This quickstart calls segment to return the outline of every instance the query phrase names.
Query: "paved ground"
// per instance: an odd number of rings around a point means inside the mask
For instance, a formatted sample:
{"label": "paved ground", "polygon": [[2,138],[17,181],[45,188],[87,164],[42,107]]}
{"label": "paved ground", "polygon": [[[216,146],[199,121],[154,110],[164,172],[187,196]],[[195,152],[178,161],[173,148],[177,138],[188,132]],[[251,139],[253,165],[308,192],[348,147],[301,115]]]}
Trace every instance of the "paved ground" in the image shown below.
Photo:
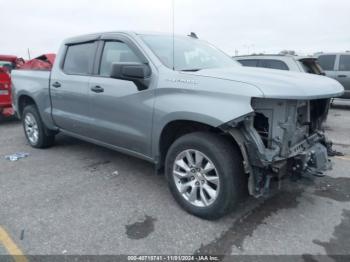
{"label": "paved ground", "polygon": [[[339,106],[331,110],[326,130],[336,143],[336,149],[345,153],[345,157],[334,159],[335,167],[325,178],[313,179],[303,179],[298,183],[284,182],[283,189],[266,200],[249,199],[233,214],[218,221],[208,222],[189,215],[177,206],[167,189],[164,177],[154,175],[153,166],[147,163],[103,148],[63,136],[59,136],[55,147],[45,150],[34,150],[27,145],[19,122],[13,121],[0,124],[0,227],[8,234],[8,238],[26,255],[51,254],[230,254],[279,254],[300,255],[292,261],[316,261],[316,255],[326,254],[330,257],[337,254],[350,254],[350,135],[350,106]],[[5,155],[22,151],[31,154],[28,158],[13,162],[4,159]],[[6,237],[0,234],[0,254],[6,254]]]}

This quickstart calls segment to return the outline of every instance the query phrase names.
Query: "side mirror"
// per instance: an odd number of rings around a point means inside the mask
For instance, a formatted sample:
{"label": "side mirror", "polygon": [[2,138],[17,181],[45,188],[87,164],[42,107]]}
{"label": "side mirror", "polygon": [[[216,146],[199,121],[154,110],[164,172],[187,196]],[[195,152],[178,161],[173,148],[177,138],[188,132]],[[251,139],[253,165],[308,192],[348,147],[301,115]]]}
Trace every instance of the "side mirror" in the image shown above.
{"label": "side mirror", "polygon": [[149,66],[150,65],[138,63],[113,63],[112,65],[111,76],[112,78],[128,80],[140,79],[144,79],[151,76],[151,70]]}
{"label": "side mirror", "polygon": [[110,76],[112,78],[131,81],[135,83],[139,90],[143,90],[147,89],[150,81],[151,72],[151,68],[148,64],[136,63],[114,63],[113,62]]}

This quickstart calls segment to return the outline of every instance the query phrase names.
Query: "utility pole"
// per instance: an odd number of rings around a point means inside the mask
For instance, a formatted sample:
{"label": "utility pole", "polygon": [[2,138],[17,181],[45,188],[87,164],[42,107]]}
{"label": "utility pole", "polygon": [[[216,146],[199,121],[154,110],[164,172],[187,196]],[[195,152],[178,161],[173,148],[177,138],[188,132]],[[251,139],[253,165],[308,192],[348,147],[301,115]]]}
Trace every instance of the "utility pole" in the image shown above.
{"label": "utility pole", "polygon": [[30,60],[31,60],[30,51],[29,47],[27,50],[28,58]]}

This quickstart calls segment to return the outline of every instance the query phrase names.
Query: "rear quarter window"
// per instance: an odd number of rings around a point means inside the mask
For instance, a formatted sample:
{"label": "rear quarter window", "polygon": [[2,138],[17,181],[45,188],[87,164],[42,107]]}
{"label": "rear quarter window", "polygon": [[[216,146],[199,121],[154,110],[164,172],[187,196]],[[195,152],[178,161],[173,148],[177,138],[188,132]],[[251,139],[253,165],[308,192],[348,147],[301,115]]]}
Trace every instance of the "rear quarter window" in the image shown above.
{"label": "rear quarter window", "polygon": [[260,59],[259,67],[267,68],[272,69],[285,70],[289,70],[289,68],[285,62],[279,60],[271,59],[262,59],[261,61]]}
{"label": "rear quarter window", "polygon": [[67,48],[65,59],[63,66],[63,71],[68,74],[87,75],[91,74],[93,64],[94,60],[95,48],[95,42],[88,43],[69,45]]}
{"label": "rear quarter window", "polygon": [[252,67],[257,67],[258,65],[258,60],[254,59],[249,59],[245,60],[239,60],[237,61],[243,65],[243,66]]}
{"label": "rear quarter window", "polygon": [[319,64],[322,68],[323,70],[328,71],[334,71],[334,67],[336,56],[337,55],[320,55],[318,59]]}

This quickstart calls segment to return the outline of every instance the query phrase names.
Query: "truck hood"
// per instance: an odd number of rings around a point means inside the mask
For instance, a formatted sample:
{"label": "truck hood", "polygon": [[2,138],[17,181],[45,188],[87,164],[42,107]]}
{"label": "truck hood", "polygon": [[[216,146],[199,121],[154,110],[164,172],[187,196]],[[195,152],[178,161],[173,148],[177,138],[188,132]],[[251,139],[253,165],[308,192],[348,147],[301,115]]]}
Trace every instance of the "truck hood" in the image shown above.
{"label": "truck hood", "polygon": [[216,78],[226,80],[246,83],[254,86],[262,92],[263,97],[270,98],[301,99],[314,99],[335,97],[343,95],[344,90],[343,86],[338,82],[330,78],[324,76],[320,76],[312,74],[278,70],[246,67],[236,66],[238,67],[213,69],[205,69],[195,72],[187,72],[185,73],[205,77]]}

